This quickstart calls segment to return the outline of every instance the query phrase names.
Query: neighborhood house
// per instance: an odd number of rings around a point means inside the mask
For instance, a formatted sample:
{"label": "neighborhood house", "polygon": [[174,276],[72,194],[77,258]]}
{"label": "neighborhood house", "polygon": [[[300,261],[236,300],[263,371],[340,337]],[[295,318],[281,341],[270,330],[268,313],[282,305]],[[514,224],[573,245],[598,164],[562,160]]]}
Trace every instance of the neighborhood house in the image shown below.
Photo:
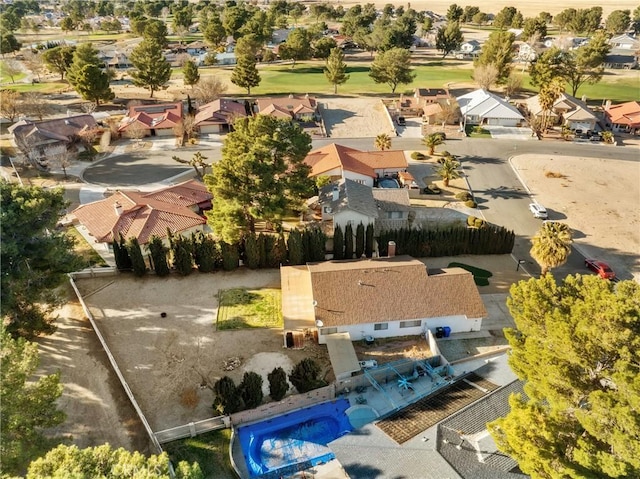
{"label": "neighborhood house", "polygon": [[147,136],[175,136],[175,129],[182,125],[183,105],[181,101],[172,103],[147,105],[138,105],[130,106],[127,114],[121,121],[118,131],[126,136],[140,137]]}

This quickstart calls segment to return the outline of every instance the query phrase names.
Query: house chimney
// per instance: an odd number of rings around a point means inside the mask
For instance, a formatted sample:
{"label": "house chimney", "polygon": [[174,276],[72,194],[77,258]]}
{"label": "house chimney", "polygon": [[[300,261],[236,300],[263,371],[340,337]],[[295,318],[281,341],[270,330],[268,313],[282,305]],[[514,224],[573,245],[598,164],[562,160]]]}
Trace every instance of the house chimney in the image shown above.
{"label": "house chimney", "polygon": [[604,109],[605,111],[609,111],[609,110],[611,106],[611,100],[606,100]]}
{"label": "house chimney", "polygon": [[332,201],[338,201],[339,197],[339,190],[338,186],[334,186],[332,192]]}
{"label": "house chimney", "polygon": [[122,205],[118,202],[115,202],[114,204],[114,208],[116,216],[121,216],[123,209]]}
{"label": "house chimney", "polygon": [[396,253],[396,243],[393,241],[389,241],[388,244],[388,257],[395,257]]}

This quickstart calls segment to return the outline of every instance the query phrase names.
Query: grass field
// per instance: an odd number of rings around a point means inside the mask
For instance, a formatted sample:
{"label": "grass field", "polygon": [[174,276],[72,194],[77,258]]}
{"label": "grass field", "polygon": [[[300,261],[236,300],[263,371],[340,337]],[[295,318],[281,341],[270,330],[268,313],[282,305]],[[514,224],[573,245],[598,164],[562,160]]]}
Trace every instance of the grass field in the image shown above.
{"label": "grass field", "polygon": [[281,308],[281,292],[277,289],[267,289],[249,290],[240,288],[219,291],[219,305],[216,326],[218,330],[224,330],[250,328],[269,328],[282,327],[283,323]]}
{"label": "grass field", "polygon": [[[5,61],[0,61],[0,83],[7,83],[12,81],[11,77],[5,73],[4,62]],[[26,77],[26,73],[22,72],[19,72],[13,76],[13,81],[18,82],[21,80]]]}
{"label": "grass field", "polygon": [[203,434],[196,437],[171,442],[163,445],[174,465],[181,461],[186,461],[190,463],[198,462],[206,479],[232,479],[236,477],[231,465],[229,458],[229,446],[231,433],[231,429],[224,429]]}
{"label": "grass field", "polygon": [[75,240],[75,245],[74,249],[77,254],[80,255],[87,266],[96,267],[104,267],[108,266],[104,260],[77,230],[75,227],[69,227],[66,232],[67,236],[71,237]]}

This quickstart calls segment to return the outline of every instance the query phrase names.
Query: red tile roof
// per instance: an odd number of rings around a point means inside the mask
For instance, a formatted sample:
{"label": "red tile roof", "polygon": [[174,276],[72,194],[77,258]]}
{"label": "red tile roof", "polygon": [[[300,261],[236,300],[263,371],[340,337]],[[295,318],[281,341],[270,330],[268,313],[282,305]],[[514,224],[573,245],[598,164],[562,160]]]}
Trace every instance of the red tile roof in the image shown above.
{"label": "red tile roof", "polygon": [[630,127],[635,128],[640,127],[640,102],[636,101],[632,101],[617,105],[612,105],[605,112],[613,124],[627,125]]}
{"label": "red tile roof", "polygon": [[195,116],[195,122],[197,126],[212,124],[228,124],[234,117],[245,117],[247,116],[244,104],[234,100],[222,98],[200,106]]}
{"label": "red tile roof", "polygon": [[135,105],[130,107],[128,112],[121,122],[118,131],[124,131],[133,124],[138,123],[146,129],[171,129],[182,122],[183,108],[182,102],[175,102],[175,103],[144,105]]}
{"label": "red tile roof", "polygon": [[205,186],[192,179],[183,183],[150,193],[144,193],[129,191],[119,191],[106,199],[83,205],[75,209],[73,213],[95,238],[97,242],[109,242],[121,235],[125,238],[136,237],[141,244],[147,243],[153,235],[162,238],[167,237],[167,229],[177,233],[205,224],[207,221],[189,208],[212,199]]}
{"label": "red tile roof", "polygon": [[311,151],[307,156],[304,162],[312,168],[311,176],[317,176],[336,168],[362,174],[374,178],[376,177],[375,169],[396,168],[406,168],[408,165],[403,152],[399,150],[371,151],[366,152],[333,143],[321,148]]}
{"label": "red tile roof", "polygon": [[314,113],[317,108],[317,103],[315,99],[307,96],[300,96],[290,95],[286,97],[269,97],[256,99],[259,114],[271,115],[276,114],[281,117],[283,113],[287,113],[289,117],[302,112]]}

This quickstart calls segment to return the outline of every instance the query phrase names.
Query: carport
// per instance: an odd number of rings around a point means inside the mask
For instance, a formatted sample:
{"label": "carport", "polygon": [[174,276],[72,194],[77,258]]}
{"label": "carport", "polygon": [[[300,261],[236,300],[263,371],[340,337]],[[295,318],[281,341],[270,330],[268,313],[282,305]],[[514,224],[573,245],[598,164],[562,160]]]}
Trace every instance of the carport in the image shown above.
{"label": "carport", "polygon": [[348,379],[353,374],[361,370],[349,332],[332,334],[327,336],[326,342],[332,366],[336,380],[341,380]]}

